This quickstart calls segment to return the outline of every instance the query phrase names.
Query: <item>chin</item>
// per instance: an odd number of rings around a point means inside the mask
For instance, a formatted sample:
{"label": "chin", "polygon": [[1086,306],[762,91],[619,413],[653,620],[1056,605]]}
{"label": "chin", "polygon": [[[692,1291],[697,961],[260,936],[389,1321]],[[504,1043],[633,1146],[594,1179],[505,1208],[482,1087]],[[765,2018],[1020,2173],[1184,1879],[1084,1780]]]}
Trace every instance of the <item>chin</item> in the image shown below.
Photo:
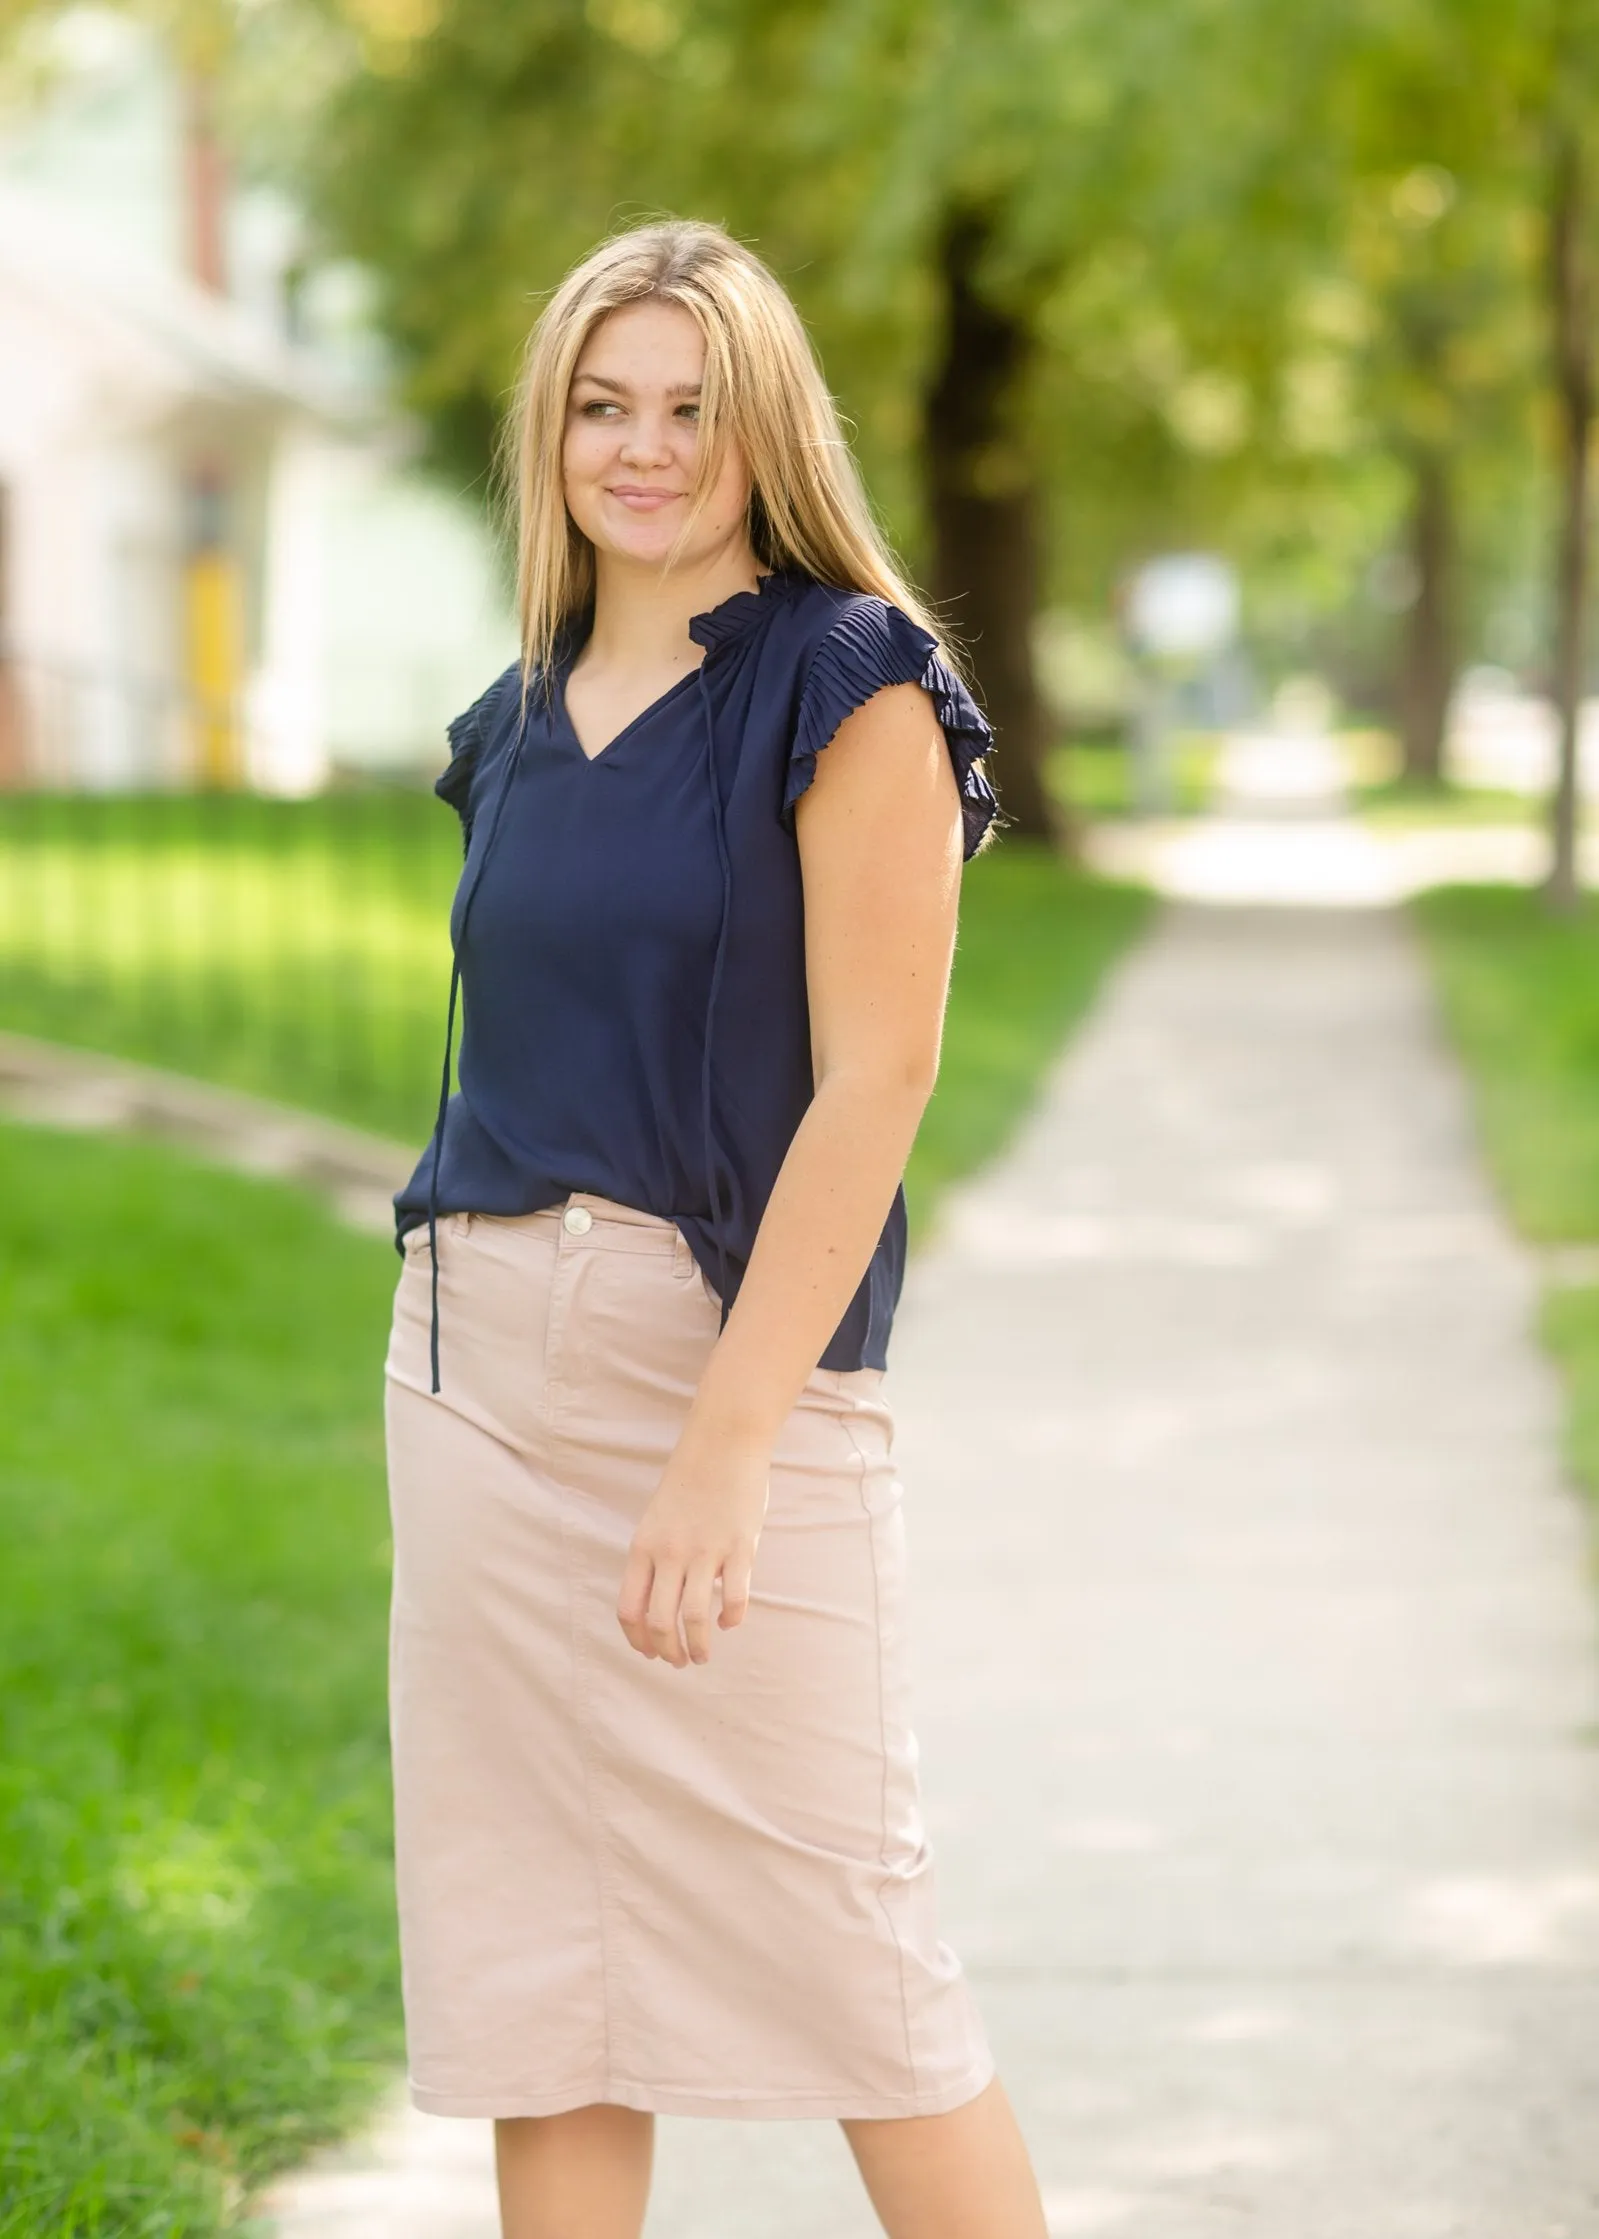
{"label": "chin", "polygon": [[[614,558],[639,567],[664,568],[672,551],[674,536],[668,533],[652,533],[629,538],[609,536],[597,544],[597,549],[607,552]],[[692,551],[680,554],[679,565],[691,564],[696,556]]]}

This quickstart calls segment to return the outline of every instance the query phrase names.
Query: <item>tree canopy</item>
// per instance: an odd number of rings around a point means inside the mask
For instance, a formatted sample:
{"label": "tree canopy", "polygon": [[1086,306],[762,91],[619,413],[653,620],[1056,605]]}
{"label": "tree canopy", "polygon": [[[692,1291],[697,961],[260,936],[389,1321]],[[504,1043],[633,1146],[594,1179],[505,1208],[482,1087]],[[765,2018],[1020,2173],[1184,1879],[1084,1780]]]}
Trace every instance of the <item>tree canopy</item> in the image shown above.
{"label": "tree canopy", "polygon": [[1056,821],[1038,771],[1050,729],[1032,680],[1029,625],[1048,603],[1102,610],[1128,566],[1163,547],[1224,550],[1245,570],[1251,630],[1266,658],[1331,660],[1356,695],[1395,707],[1414,774],[1435,774],[1458,665],[1486,649],[1557,681],[1570,735],[1583,676],[1595,220],[1588,151],[1599,116],[1596,0],[1162,0],[1138,9],[1105,0],[600,0],[143,0],[205,69],[245,55],[255,136],[311,195],[326,252],[360,260],[436,457],[460,480],[483,481],[523,340],[545,290],[606,232],[663,210],[720,220],[764,255],[792,291],[816,339],[889,529],[966,643],[1001,733],[1007,804],[1035,831]]}

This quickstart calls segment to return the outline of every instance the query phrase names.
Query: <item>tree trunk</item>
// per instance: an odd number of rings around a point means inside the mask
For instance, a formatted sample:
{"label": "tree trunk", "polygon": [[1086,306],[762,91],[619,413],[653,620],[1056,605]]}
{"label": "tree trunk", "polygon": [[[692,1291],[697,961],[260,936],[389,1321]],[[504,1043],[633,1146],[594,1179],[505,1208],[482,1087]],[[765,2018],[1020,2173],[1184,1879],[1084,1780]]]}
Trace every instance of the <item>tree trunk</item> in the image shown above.
{"label": "tree trunk", "polygon": [[957,214],[946,225],[941,251],[947,313],[944,354],[925,406],[925,470],[933,539],[932,594],[958,640],[968,650],[996,738],[996,783],[1011,830],[1067,844],[1069,821],[1044,787],[1043,765],[1049,727],[1034,674],[1028,633],[1041,596],[1040,506],[1034,470],[1015,433],[1013,416],[1032,343],[1022,322],[980,298],[974,283],[987,229],[978,217]]}
{"label": "tree trunk", "polygon": [[1554,685],[1559,731],[1559,764],[1552,808],[1552,861],[1545,894],[1551,909],[1567,915],[1578,906],[1578,734],[1584,678],[1584,617],[1589,563],[1588,454],[1594,407],[1593,343],[1590,326],[1591,286],[1586,238],[1587,202],[1582,146],[1569,126],[1559,131],[1552,156],[1548,267],[1555,381],[1562,439],[1563,503],[1557,568]]}
{"label": "tree trunk", "polygon": [[1437,451],[1423,450],[1412,459],[1411,557],[1416,573],[1417,594],[1407,616],[1401,683],[1401,730],[1404,777],[1414,783],[1436,785],[1443,777],[1446,728],[1455,672],[1455,640],[1453,622],[1455,540],[1452,492],[1445,460]]}

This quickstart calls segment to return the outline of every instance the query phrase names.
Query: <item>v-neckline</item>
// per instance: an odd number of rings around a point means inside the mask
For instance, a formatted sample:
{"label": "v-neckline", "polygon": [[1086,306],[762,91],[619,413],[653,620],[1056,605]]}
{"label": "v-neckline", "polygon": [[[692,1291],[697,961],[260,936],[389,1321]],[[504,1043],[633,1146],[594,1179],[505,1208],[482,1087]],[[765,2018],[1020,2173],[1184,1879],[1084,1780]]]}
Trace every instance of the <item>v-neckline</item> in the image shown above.
{"label": "v-neckline", "polygon": [[584,746],[573,723],[567,704],[566,687],[571,665],[562,666],[556,699],[560,721],[566,736],[582,761],[591,767],[604,760],[643,724],[672,703],[697,681],[703,663],[699,663],[667,688],[626,723],[600,748],[591,754]]}
{"label": "v-neckline", "polygon": [[640,727],[670,705],[693,685],[716,649],[771,612],[774,594],[794,587],[799,580],[797,571],[780,565],[758,576],[755,590],[738,590],[709,610],[691,617],[688,627],[690,638],[704,649],[702,660],[643,708],[594,753],[587,751],[578,735],[567,706],[566,687],[573,666],[587,639],[586,632],[558,667],[555,700],[560,724],[573,750],[590,768],[605,760]]}

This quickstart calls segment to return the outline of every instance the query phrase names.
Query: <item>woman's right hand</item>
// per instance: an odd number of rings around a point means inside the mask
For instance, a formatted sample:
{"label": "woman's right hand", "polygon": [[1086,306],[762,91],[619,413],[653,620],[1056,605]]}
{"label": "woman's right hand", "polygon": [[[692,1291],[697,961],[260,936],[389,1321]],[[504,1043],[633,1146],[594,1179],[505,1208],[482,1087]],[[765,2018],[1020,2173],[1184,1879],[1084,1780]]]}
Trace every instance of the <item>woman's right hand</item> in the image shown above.
{"label": "woman's right hand", "polygon": [[709,1661],[713,1609],[721,1596],[715,1622],[724,1630],[739,1625],[748,1612],[753,1567],[768,1496],[770,1454],[767,1442],[707,1430],[690,1420],[635,1531],[624,1570],[617,1606],[618,1619],[631,1646],[647,1658],[665,1660],[676,1668]]}

